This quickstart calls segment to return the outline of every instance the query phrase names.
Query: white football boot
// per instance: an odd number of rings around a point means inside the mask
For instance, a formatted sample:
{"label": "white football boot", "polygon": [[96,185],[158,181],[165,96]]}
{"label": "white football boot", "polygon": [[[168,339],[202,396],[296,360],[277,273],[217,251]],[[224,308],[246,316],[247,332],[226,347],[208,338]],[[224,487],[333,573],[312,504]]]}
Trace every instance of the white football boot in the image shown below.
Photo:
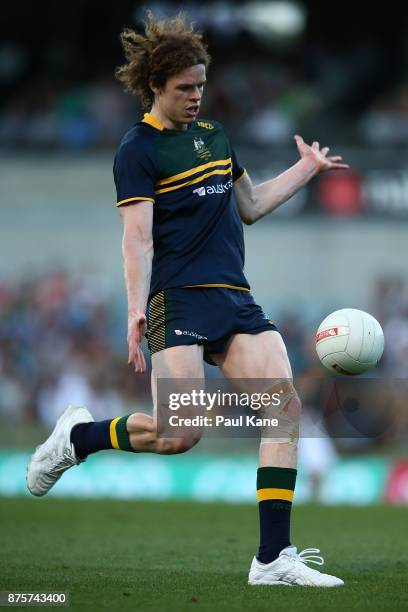
{"label": "white football boot", "polygon": [[250,569],[248,583],[250,585],[275,585],[319,587],[338,587],[345,584],[342,580],[334,576],[322,573],[307,566],[307,562],[323,565],[324,561],[322,557],[315,554],[321,550],[313,548],[306,549],[298,554],[296,546],[288,546],[280,552],[279,557],[270,563],[266,564],[261,563],[254,557]]}
{"label": "white football boot", "polygon": [[93,422],[94,418],[86,408],[81,406],[69,406],[59,418],[53,431],[49,437],[42,445],[38,446],[31,458],[27,468],[27,485],[30,492],[36,496],[42,496],[46,494],[59,479],[66,470],[75,465],[82,463],[86,459],[79,459],[76,455],[74,447],[70,439],[71,432],[74,426],[81,423]]}

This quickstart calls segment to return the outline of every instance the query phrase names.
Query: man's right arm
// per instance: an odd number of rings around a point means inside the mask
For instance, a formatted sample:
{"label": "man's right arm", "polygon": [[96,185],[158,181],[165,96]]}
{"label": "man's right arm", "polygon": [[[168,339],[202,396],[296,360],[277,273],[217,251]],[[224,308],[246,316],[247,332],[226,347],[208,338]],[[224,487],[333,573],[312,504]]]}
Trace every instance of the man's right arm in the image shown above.
{"label": "man's right arm", "polygon": [[146,309],[150,286],[153,252],[152,228],[153,224],[153,204],[148,201],[142,201],[135,204],[119,207],[120,212],[123,223],[123,233],[122,250],[124,262],[124,272],[128,303],[128,339],[129,353],[128,364],[133,363],[137,372],[144,372],[146,368],[145,360],[141,348],[141,344],[146,331]]}

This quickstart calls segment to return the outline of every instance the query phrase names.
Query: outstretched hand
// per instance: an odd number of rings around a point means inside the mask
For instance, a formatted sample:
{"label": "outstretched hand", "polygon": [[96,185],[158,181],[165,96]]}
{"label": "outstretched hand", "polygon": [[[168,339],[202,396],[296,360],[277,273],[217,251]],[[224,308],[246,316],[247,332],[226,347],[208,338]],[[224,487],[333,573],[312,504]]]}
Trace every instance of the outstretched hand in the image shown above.
{"label": "outstretched hand", "polygon": [[134,364],[135,372],[140,372],[142,373],[146,371],[146,365],[144,355],[141,348],[141,344],[145,335],[147,327],[146,318],[145,314],[141,313],[129,314],[128,319],[128,334],[127,338],[129,351],[128,364]]}
{"label": "outstretched hand", "polygon": [[326,146],[320,149],[319,142],[316,141],[310,146],[306,144],[301,136],[296,134],[294,137],[301,158],[305,158],[311,160],[315,164],[317,172],[319,172],[334,169],[348,169],[349,165],[342,162],[342,156],[328,156],[330,148]]}

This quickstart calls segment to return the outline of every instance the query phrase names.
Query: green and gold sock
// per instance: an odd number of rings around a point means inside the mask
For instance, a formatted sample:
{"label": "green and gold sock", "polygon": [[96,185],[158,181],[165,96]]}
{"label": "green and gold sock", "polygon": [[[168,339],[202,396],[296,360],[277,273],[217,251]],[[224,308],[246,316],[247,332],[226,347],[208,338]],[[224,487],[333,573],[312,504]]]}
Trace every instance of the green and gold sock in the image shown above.
{"label": "green and gold sock", "polygon": [[115,449],[133,452],[137,452],[131,447],[129,435],[126,425],[129,415],[124,416],[98,422],[82,423],[75,426],[71,432],[71,442],[73,443],[77,456],[82,459],[88,455],[102,450]]}
{"label": "green and gold sock", "polygon": [[257,495],[259,506],[260,536],[260,542],[257,560],[263,563],[269,563],[278,557],[280,552],[290,544],[290,517],[297,473],[297,469],[276,467],[260,467],[257,473]]}

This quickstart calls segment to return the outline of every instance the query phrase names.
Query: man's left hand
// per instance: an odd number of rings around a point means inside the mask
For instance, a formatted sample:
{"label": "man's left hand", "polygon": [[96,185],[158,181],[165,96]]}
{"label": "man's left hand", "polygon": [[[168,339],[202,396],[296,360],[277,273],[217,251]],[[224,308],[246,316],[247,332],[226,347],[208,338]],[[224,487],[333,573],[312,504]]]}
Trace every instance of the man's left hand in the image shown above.
{"label": "man's left hand", "polygon": [[320,148],[319,142],[316,141],[310,146],[304,142],[303,138],[299,135],[295,135],[294,137],[300,156],[311,161],[315,164],[316,170],[318,172],[335,169],[348,169],[349,165],[342,162],[342,156],[328,156],[329,151],[329,147]]}

